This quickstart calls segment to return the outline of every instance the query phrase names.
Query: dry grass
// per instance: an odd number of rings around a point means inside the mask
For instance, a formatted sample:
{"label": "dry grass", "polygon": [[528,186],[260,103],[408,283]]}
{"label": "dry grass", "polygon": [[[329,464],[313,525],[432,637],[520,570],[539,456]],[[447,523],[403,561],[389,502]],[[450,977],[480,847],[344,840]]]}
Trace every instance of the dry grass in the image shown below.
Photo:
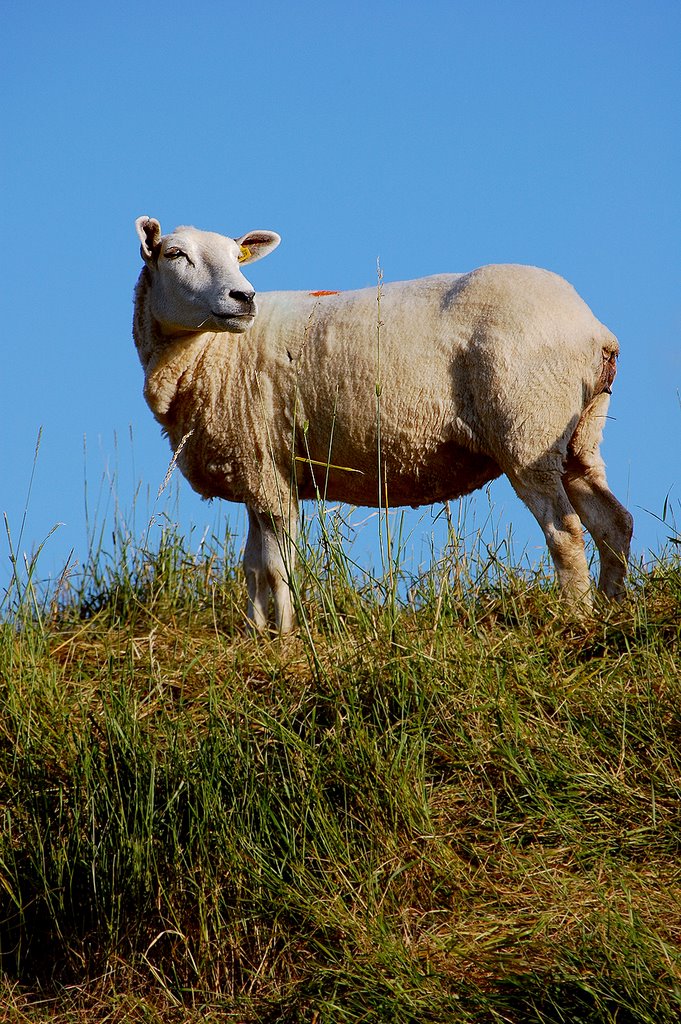
{"label": "dry grass", "polygon": [[298,634],[285,640],[248,638],[243,631],[240,573],[214,549],[192,557],[171,533],[156,554],[128,549],[122,558],[42,603],[25,587],[0,628],[0,812],[4,821],[0,849],[0,1020],[35,1022],[145,1021],[467,1022],[661,1024],[681,1017],[681,815],[680,572],[678,558],[666,557],[635,579],[630,603],[578,624],[562,617],[546,581],[525,579],[506,566],[503,583],[441,563],[402,603],[376,584],[357,589],[341,557],[316,567],[310,552]]}

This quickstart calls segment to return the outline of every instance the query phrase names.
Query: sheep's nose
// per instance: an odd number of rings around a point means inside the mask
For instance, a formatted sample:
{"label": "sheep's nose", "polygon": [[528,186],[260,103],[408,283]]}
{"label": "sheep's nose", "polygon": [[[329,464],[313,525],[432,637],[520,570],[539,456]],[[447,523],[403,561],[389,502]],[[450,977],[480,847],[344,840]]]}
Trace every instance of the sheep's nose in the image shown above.
{"label": "sheep's nose", "polygon": [[239,302],[250,305],[253,301],[255,295],[255,291],[251,291],[231,290],[229,294],[231,298]]}

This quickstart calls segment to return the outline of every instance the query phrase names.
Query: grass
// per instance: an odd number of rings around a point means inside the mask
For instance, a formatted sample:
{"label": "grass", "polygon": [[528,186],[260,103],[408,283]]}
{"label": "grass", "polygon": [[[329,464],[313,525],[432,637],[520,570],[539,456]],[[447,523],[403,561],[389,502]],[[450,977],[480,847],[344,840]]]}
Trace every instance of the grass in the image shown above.
{"label": "grass", "polygon": [[303,537],[298,633],[286,640],[248,638],[243,627],[245,591],[231,537],[204,539],[196,553],[169,525],[154,552],[120,529],[111,557],[96,543],[82,576],[64,575],[49,595],[38,592],[33,563],[15,573],[0,628],[0,958],[0,1022],[297,1022],[345,1024],[448,1022],[504,1024],[663,1024],[681,1019],[681,562],[672,552],[633,574],[630,601],[578,624],[563,617],[541,568],[530,579],[487,548],[463,547],[453,523],[447,549],[420,580],[407,581],[392,537],[388,570],[380,580],[359,580],[340,538],[344,521],[329,514],[313,544]]}

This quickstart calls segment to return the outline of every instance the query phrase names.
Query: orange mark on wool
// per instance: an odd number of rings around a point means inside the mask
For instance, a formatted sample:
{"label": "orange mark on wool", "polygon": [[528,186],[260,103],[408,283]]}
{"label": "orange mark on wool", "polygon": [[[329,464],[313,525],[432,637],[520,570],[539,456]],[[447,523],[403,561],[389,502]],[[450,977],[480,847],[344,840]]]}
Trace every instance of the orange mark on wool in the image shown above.
{"label": "orange mark on wool", "polygon": [[324,290],[320,290],[318,291],[313,291],[309,293],[310,296],[315,297],[334,295],[340,294],[340,291]]}

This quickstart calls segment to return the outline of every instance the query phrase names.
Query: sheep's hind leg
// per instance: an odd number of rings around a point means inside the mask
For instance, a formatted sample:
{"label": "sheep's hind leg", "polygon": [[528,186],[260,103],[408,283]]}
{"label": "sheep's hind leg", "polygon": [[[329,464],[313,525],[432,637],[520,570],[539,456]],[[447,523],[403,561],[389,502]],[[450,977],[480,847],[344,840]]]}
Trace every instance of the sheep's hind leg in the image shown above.
{"label": "sheep's hind leg", "polygon": [[600,569],[598,588],[604,595],[615,600],[621,600],[624,595],[624,583],[633,528],[633,519],[625,507],[619,502],[608,488],[603,461],[597,453],[591,453],[588,460],[573,455],[569,457],[563,479],[567,494],[585,526],[593,538],[599,551]]}
{"label": "sheep's hind leg", "polygon": [[582,526],[578,515],[570,502],[558,472],[534,469],[508,476],[517,494],[534,515],[542,529],[555,566],[558,583],[563,601],[576,611],[589,611],[592,605],[591,596],[591,583],[585,553]]}

